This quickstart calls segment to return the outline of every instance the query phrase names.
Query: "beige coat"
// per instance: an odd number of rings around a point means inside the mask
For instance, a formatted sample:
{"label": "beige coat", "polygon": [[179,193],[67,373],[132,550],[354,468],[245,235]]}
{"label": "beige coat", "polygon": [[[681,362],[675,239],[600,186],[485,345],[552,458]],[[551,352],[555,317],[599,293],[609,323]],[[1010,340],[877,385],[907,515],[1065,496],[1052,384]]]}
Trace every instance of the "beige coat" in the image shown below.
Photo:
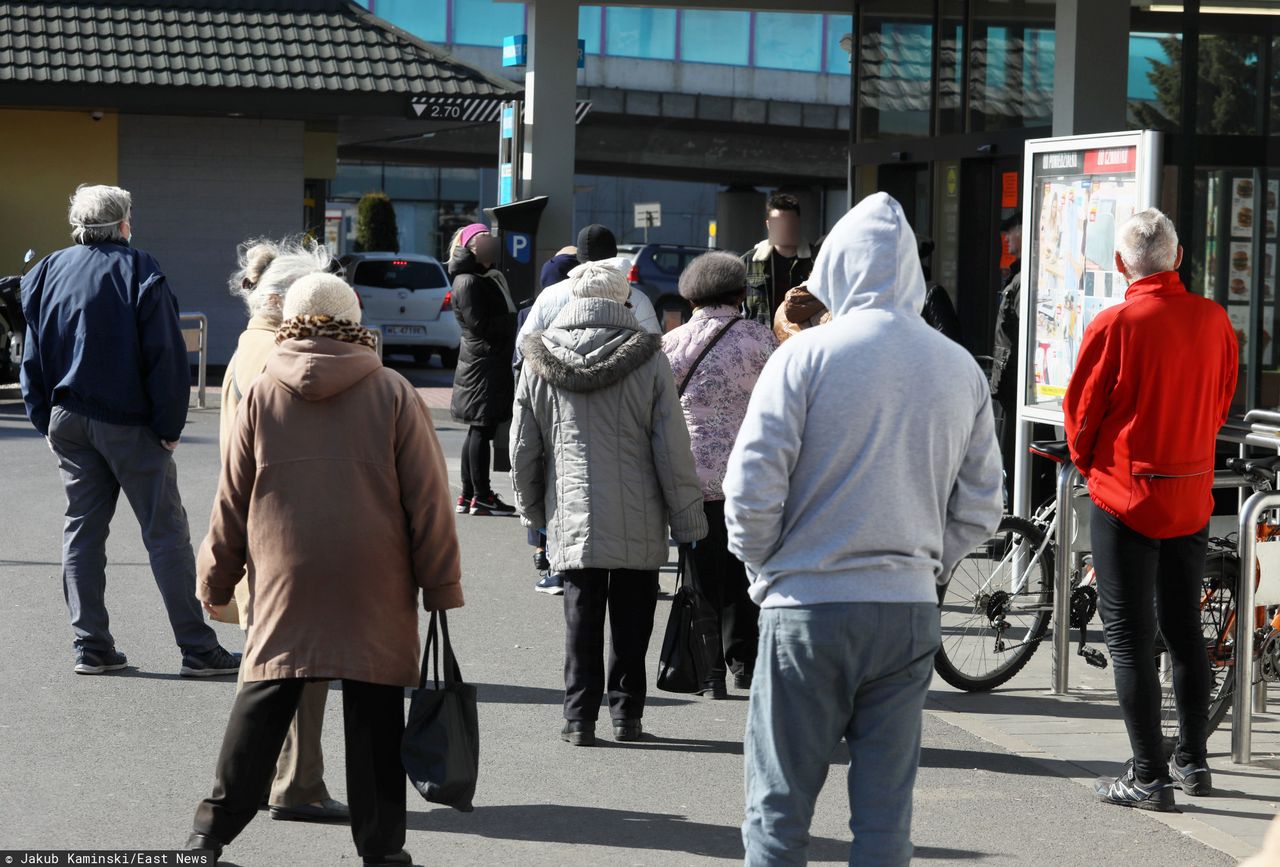
{"label": "beige coat", "polygon": [[197,596],[211,604],[225,604],[246,573],[250,593],[244,661],[246,682],[306,676],[408,686],[417,684],[419,657],[417,598],[428,611],[463,605],[457,537],[444,460],[424,403],[404,377],[383,367],[372,350],[322,337],[285,341],[268,359],[265,372],[245,392],[228,445],[208,533],[199,553]]}
{"label": "beige coat", "polygon": [[[239,338],[236,350],[229,363],[222,383],[219,436],[219,456],[225,458],[240,401],[252,383],[265,367],[267,358],[275,348],[276,323],[270,319],[255,316],[251,318],[245,330]],[[238,622],[242,629],[248,628],[245,616],[248,606],[248,581],[236,584],[233,610],[226,622]]]}

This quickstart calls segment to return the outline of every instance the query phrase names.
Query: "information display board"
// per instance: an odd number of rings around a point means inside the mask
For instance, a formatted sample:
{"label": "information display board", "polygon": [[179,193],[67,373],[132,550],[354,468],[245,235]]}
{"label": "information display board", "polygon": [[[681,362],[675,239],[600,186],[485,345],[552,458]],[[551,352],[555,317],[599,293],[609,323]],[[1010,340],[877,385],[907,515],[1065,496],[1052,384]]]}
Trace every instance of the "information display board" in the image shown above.
{"label": "information display board", "polygon": [[1062,401],[1076,362],[1084,331],[1098,312],[1123,300],[1128,285],[1114,264],[1117,229],[1136,212],[1158,204],[1158,184],[1161,161],[1159,133],[1140,131],[1102,135],[1064,137],[1029,141],[1026,148],[1023,217],[1021,315],[1020,419],[1062,424]]}

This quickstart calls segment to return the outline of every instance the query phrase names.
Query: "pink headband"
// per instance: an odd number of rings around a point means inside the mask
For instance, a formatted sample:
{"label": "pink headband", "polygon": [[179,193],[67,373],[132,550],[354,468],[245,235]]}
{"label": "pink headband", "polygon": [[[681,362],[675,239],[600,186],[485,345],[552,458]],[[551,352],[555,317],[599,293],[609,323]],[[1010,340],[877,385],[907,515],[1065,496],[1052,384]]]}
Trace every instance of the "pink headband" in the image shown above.
{"label": "pink headband", "polygon": [[490,230],[486,225],[479,223],[473,223],[463,228],[460,233],[458,239],[459,246],[465,246],[477,235],[481,233],[486,233]]}

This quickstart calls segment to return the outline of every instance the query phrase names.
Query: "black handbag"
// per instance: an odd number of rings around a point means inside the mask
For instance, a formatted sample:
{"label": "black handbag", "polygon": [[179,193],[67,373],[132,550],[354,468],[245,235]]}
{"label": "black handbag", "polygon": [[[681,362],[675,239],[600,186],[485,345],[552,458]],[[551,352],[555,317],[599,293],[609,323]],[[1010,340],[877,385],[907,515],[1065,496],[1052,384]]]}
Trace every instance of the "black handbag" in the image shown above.
{"label": "black handbag", "polygon": [[[422,660],[419,687],[413,691],[401,748],[402,761],[408,777],[425,800],[449,806],[464,812],[472,811],[478,773],[479,738],[476,691],[475,686],[464,683],[450,642],[445,612],[432,612]],[[427,688],[428,665],[433,661],[433,687]],[[440,668],[442,655],[444,662],[444,677],[442,682]]]}
{"label": "black handbag", "polygon": [[682,545],[679,550],[677,588],[674,595],[662,645],[657,685],[660,690],[677,693],[695,693],[702,690],[720,652],[718,618],[698,589],[694,561],[687,546]]}

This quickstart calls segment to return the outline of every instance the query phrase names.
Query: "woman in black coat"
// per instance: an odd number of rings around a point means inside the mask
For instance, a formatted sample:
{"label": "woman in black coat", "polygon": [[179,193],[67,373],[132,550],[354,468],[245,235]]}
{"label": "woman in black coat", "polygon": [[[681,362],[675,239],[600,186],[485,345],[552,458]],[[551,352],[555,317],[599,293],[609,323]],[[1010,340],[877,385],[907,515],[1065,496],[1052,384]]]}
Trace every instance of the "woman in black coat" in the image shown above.
{"label": "woman in black coat", "polygon": [[448,269],[452,282],[452,306],[461,330],[461,345],[452,394],[451,411],[455,419],[470,426],[463,445],[461,467],[463,489],[455,511],[480,516],[514,514],[515,508],[501,501],[490,486],[490,460],[497,427],[513,418],[514,382],[511,365],[516,336],[516,313],[503,275],[492,268],[498,253],[497,241],[485,225],[477,223],[462,228],[453,239]]}

